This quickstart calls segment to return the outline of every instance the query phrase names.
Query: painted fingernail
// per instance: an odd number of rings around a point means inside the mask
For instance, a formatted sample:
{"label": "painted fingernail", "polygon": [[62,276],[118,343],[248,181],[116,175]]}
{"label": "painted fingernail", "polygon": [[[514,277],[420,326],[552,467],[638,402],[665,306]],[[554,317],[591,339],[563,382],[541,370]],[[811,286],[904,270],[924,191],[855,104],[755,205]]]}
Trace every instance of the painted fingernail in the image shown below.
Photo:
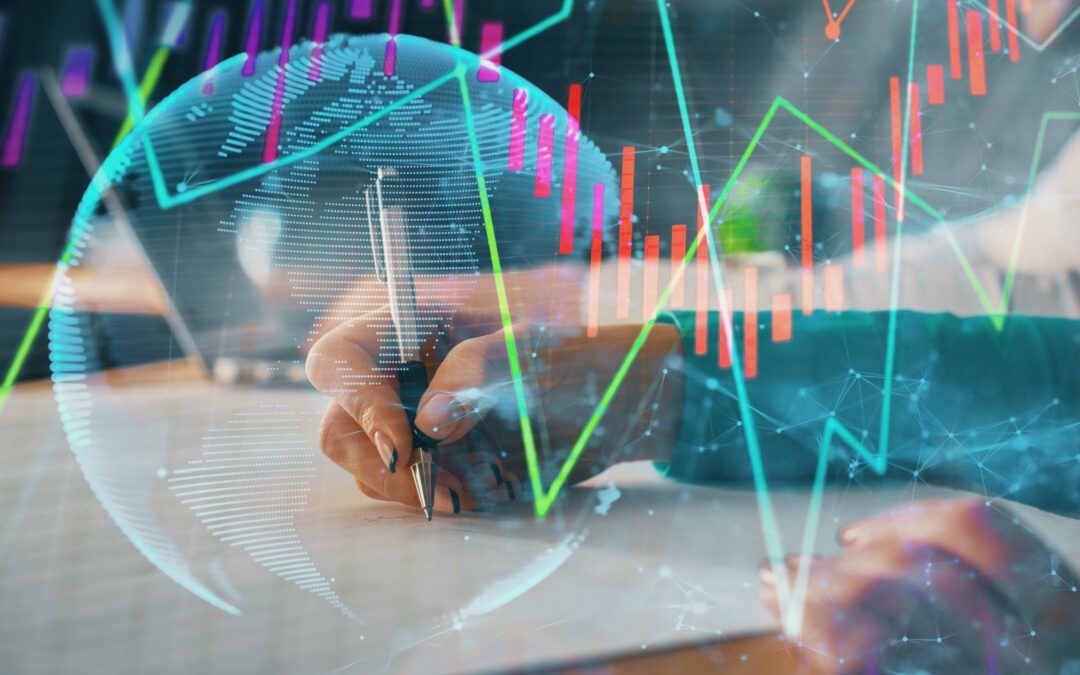
{"label": "painted fingernail", "polygon": [[506,483],[506,487],[509,498],[512,500],[516,499],[516,494],[512,482],[508,481]]}
{"label": "painted fingernail", "polygon": [[453,512],[456,514],[460,513],[460,501],[458,496],[456,492],[452,489],[447,488],[452,502]]}
{"label": "painted fingernail", "polygon": [[439,393],[433,396],[423,407],[424,411],[431,416],[430,420],[433,428],[433,433],[440,438],[447,437],[452,424],[456,421],[455,414],[455,400],[451,395]]}
{"label": "painted fingernail", "polygon": [[391,474],[396,473],[396,463],[398,459],[398,454],[396,450],[392,450],[391,460],[388,467]]}
{"label": "painted fingernail", "polygon": [[500,469],[496,463],[490,463],[491,470],[495,480],[495,484],[497,485],[503,482],[503,478]]}
{"label": "painted fingernail", "polygon": [[396,452],[392,442],[387,434],[380,431],[376,431],[373,435],[373,441],[379,453],[387,464],[392,473],[394,471],[395,457]]}

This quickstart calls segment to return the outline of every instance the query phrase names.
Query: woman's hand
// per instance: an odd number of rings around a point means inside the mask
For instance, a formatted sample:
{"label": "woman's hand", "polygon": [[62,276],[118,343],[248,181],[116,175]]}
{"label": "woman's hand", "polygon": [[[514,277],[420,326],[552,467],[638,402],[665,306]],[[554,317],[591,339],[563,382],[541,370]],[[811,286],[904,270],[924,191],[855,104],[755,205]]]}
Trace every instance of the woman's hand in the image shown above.
{"label": "woman's hand", "polygon": [[[853,523],[840,531],[845,550],[841,555],[811,561],[800,643],[812,672],[997,672],[1080,673],[1080,580],[1069,566],[1015,518],[995,505],[980,499],[918,502],[901,510]],[[776,577],[767,565],[761,570],[763,602],[777,613]],[[789,579],[793,579],[800,560],[796,556],[788,561]]]}
{"label": "woman's hand", "polygon": [[[446,513],[485,508],[514,500],[522,495],[522,478],[527,477],[517,396],[507,354],[507,330],[496,312],[464,310],[452,312],[431,305],[424,310],[446,317],[423,349],[430,382],[417,410],[416,426],[439,441],[434,509]],[[382,309],[348,321],[323,336],[313,347],[306,363],[310,382],[332,399],[322,422],[319,443],[325,455],[354,476],[360,490],[370,497],[413,505],[419,504],[408,467],[412,453],[412,433],[397,391],[394,344],[388,310]],[[540,470],[547,485],[569,455],[569,451],[641,330],[640,326],[601,327],[597,336],[589,337],[580,328],[520,321],[511,326],[519,358],[522,392],[532,420]],[[678,356],[682,341],[673,325],[655,325],[575,465],[570,482],[582,480],[622,458],[664,459],[676,437],[682,409],[682,383],[674,372],[665,372],[665,358]]]}

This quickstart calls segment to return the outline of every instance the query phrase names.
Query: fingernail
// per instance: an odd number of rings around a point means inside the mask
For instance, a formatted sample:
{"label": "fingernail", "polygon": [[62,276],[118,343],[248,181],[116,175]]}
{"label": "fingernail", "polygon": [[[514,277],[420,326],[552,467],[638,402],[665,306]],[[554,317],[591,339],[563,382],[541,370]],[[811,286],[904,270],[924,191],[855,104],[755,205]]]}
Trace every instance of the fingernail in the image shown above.
{"label": "fingernail", "polygon": [[514,488],[512,482],[508,481],[506,483],[506,487],[508,495],[511,500],[515,500],[516,496]]}
{"label": "fingernail", "polygon": [[758,572],[759,578],[763,583],[771,585],[775,585],[775,576],[772,571],[771,567],[761,567]]}
{"label": "fingernail", "polygon": [[854,525],[849,525],[842,529],[839,536],[842,543],[849,546],[854,544],[858,537],[859,533],[859,528]]}
{"label": "fingernail", "polygon": [[460,501],[458,496],[456,492],[452,489],[447,488],[452,502],[453,512],[456,514],[460,513]]}
{"label": "fingernail", "polygon": [[391,460],[389,464],[389,470],[392,474],[396,472],[396,463],[398,459],[398,454],[396,450],[392,450]]}
{"label": "fingernail", "polygon": [[496,485],[502,483],[503,479],[501,471],[496,463],[490,463],[491,470],[495,480]]}
{"label": "fingernail", "polygon": [[433,432],[440,437],[445,437],[449,434],[445,433],[455,421],[455,400],[450,394],[435,394],[424,406],[425,412],[431,416],[430,420],[433,428]]}
{"label": "fingernail", "polygon": [[380,431],[376,431],[373,435],[373,440],[379,453],[387,464],[392,473],[395,468],[396,459],[395,458],[396,452],[392,442],[387,434]]}

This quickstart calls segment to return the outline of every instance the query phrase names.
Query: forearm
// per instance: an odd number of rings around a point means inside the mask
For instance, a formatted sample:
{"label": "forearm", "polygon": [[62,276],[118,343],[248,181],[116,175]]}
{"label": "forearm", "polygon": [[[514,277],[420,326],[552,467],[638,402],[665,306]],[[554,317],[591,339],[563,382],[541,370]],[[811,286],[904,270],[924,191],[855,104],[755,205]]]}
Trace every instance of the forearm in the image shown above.
{"label": "forearm", "polygon": [[[832,477],[860,481],[874,477],[865,457],[883,451],[888,457],[887,475],[907,480],[924,480],[997,494],[1057,511],[1080,513],[1080,394],[1078,390],[1080,322],[1010,316],[999,333],[988,319],[898,312],[892,370],[888,365],[888,312],[794,315],[791,341],[775,343],[768,339],[772,317],[760,313],[758,375],[745,383],[769,482],[804,481],[812,478],[820,452],[829,451]],[[710,347],[705,354],[688,356],[685,419],[671,474],[694,481],[748,482],[752,476],[731,373],[717,365],[718,320],[713,314],[709,325]],[[863,457],[837,439],[831,448],[821,448],[825,420],[833,416],[862,441]],[[693,340],[691,316],[682,315],[682,332]],[[736,339],[742,344],[742,315],[735,314]],[[887,405],[889,428],[880,433]]]}

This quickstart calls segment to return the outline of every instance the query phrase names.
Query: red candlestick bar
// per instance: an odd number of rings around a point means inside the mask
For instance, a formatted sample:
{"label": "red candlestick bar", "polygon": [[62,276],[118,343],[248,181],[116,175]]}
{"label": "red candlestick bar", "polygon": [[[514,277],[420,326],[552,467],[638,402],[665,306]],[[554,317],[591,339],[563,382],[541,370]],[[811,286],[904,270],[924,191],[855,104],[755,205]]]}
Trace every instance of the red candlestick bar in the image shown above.
{"label": "red candlestick bar", "polygon": [[744,269],[744,343],[745,377],[750,378],[757,376],[758,330],[758,312],[757,308],[758,302],[758,267],[749,266]]}
{"label": "red candlestick bar", "polygon": [[865,227],[863,168],[856,167],[851,169],[851,200],[852,222],[853,252],[853,264],[857,267],[865,267]]}
{"label": "red candlestick bar", "polygon": [[792,307],[792,299],[790,294],[774,294],[771,299],[772,321],[772,342],[778,342],[789,341],[792,336],[792,319],[791,315]]}
{"label": "red candlestick bar", "polygon": [[801,158],[801,246],[802,310],[807,316],[813,312],[813,247],[812,224],[812,186],[811,157],[804,154]]}
{"label": "red candlestick bar", "polygon": [[1008,41],[1009,57],[1011,61],[1018,61],[1020,56],[1018,38],[1018,27],[1015,0],[1005,0],[1006,4],[1006,24],[1008,35]]}
{"label": "red candlestick bar", "polygon": [[912,82],[909,88],[910,108],[911,171],[913,175],[921,175],[923,171],[923,152],[919,84]]}
{"label": "red candlestick bar", "polygon": [[1001,39],[999,5],[998,0],[988,0],[987,6],[989,11],[989,24],[990,46],[991,50],[996,52],[1001,50]]}
{"label": "red candlestick bar", "polygon": [[873,178],[874,217],[875,237],[875,268],[877,272],[885,272],[887,268],[886,216],[885,181],[883,174],[875,174]]}
{"label": "red candlestick bar", "polygon": [[844,294],[843,267],[839,265],[826,265],[824,269],[824,303],[826,311],[833,311],[837,312],[842,311],[844,304]]}
{"label": "red candlestick bar", "polygon": [[621,319],[629,317],[630,285],[630,263],[632,240],[632,224],[635,156],[633,146],[624,146],[622,153],[622,167],[620,197],[619,235],[618,248],[616,317]]}
{"label": "red candlestick bar", "polygon": [[673,283],[672,292],[669,299],[669,305],[673,308],[682,308],[685,304],[685,269],[679,274],[679,269],[685,263],[686,249],[686,225],[682,224],[672,225],[671,240],[671,276]]}
{"label": "red candlestick bar", "polygon": [[698,196],[697,237],[698,241],[696,252],[695,330],[695,354],[700,355],[707,352],[708,332],[707,316],[709,293],[708,283],[709,279],[709,240],[704,229],[707,224],[707,212],[709,201],[709,185],[699,187]]}
{"label": "red candlestick bar", "polygon": [[733,305],[734,300],[733,295],[733,289],[725,287],[723,296],[725,304],[721,308],[721,318],[719,330],[719,346],[718,365],[722,368],[730,368],[732,363],[731,352],[728,340],[728,335],[733,329],[732,325]]}
{"label": "red candlestick bar", "polygon": [[572,118],[580,123],[581,93],[582,89],[580,84],[575,83],[569,85],[568,101],[567,108],[569,113]]}
{"label": "red candlestick bar", "polygon": [[539,128],[534,197],[550,197],[554,132],[554,115],[540,115],[539,122]]}
{"label": "red candlestick bar", "polygon": [[645,237],[644,254],[643,299],[642,313],[644,323],[655,319],[657,311],[657,294],[659,251],[659,235],[650,235]]}
{"label": "red candlestick bar", "polygon": [[947,9],[947,17],[950,61],[950,73],[952,79],[960,79],[962,76],[961,63],[961,55],[959,37],[959,25],[957,4],[957,0],[948,0]]}
{"label": "red candlestick bar", "polygon": [[595,337],[598,331],[600,271],[601,265],[604,188],[603,183],[595,183],[594,188],[590,272],[590,286],[587,325],[587,337]]}
{"label": "red candlestick bar", "polygon": [[981,13],[974,11],[967,11],[966,15],[970,84],[970,91],[973,96],[982,96],[986,94],[986,87],[983,38],[982,31]]}
{"label": "red candlestick bar", "polygon": [[944,84],[943,79],[943,68],[939,65],[929,65],[927,69],[928,93],[928,103],[937,105],[944,104],[945,100]]}
{"label": "red candlestick bar", "polygon": [[524,166],[524,152],[526,132],[527,89],[514,89],[513,96],[508,162],[508,170],[522,170]]}

